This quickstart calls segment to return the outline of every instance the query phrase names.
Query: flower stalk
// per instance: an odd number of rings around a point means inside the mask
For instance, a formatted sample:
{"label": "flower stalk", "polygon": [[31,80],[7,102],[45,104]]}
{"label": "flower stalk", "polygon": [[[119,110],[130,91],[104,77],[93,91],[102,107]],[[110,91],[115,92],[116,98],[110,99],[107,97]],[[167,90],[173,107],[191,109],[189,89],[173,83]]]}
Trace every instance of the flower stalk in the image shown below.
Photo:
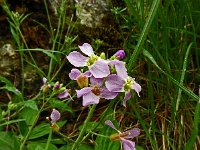
{"label": "flower stalk", "polygon": [[80,144],[80,142],[81,142],[84,135],[86,131],[86,128],[88,123],[92,117],[96,107],[96,105],[93,105],[90,109],[87,117],[85,121],[84,122],[83,128],[82,128],[78,137],[73,145],[71,150],[76,150]]}

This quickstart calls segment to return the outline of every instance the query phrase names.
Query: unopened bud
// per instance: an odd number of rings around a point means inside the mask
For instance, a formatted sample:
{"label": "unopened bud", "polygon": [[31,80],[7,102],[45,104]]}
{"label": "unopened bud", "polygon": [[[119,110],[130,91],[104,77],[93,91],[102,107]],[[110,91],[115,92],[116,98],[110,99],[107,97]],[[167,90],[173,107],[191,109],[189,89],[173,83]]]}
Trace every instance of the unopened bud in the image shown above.
{"label": "unopened bud", "polygon": [[120,60],[124,59],[125,55],[126,55],[124,50],[119,50],[113,55],[119,60]]}

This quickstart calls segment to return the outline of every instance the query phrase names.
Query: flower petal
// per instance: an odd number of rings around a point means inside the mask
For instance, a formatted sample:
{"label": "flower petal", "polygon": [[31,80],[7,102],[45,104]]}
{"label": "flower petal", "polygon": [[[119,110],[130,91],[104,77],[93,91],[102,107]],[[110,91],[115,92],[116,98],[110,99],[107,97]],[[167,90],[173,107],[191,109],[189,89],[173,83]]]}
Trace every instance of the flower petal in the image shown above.
{"label": "flower petal", "polygon": [[72,80],[76,80],[77,78],[77,77],[81,75],[81,71],[77,69],[72,69],[70,73],[69,74],[70,79]]}
{"label": "flower petal", "polygon": [[131,140],[121,139],[122,144],[123,146],[123,150],[135,150],[135,142],[129,141]]}
{"label": "flower petal", "polygon": [[43,77],[42,80],[43,80],[43,84],[45,84],[47,82],[47,78]]}
{"label": "flower petal", "polygon": [[128,135],[124,138],[127,139],[137,137],[140,133],[140,129],[138,128],[133,128],[133,129],[125,131],[125,132],[122,133],[126,134]]}
{"label": "flower petal", "polygon": [[108,76],[106,81],[105,84],[107,89],[112,92],[123,92],[123,86],[125,82],[122,78],[117,75],[113,74]]}
{"label": "flower petal", "polygon": [[106,88],[101,88],[100,91],[101,95],[100,93],[100,97],[107,99],[113,99],[119,94],[116,92],[111,92]]}
{"label": "flower petal", "polygon": [[92,75],[90,71],[89,70],[85,72],[84,71],[83,75],[89,77],[93,76]]}
{"label": "flower petal", "polygon": [[126,102],[130,99],[132,95],[131,91],[127,91],[129,92],[125,92],[125,98],[124,96],[123,106],[126,107]]}
{"label": "flower petal", "polygon": [[122,133],[120,131],[116,129],[116,128],[110,120],[107,120],[106,119],[105,124],[109,126],[115,130],[119,133]]}
{"label": "flower petal", "polygon": [[82,46],[78,46],[82,52],[88,56],[92,56],[90,55],[94,54],[93,48],[92,48],[90,44],[86,43],[85,42]]}
{"label": "flower petal", "polygon": [[92,76],[90,79],[90,82],[92,86],[96,86],[95,85],[99,87],[101,87],[103,83],[104,79],[102,78],[96,78]]}
{"label": "flower petal", "polygon": [[67,91],[68,90],[64,90],[63,92],[58,94],[58,98],[61,99],[63,99],[71,96],[70,95]]}
{"label": "flower petal", "polygon": [[84,95],[87,94],[92,91],[93,88],[91,87],[86,87],[80,90],[76,90],[77,96],[79,98]]}
{"label": "flower petal", "polygon": [[118,76],[119,76],[124,79],[128,77],[127,69],[126,68],[124,62],[118,60],[114,60],[110,62],[109,65],[114,65]]}
{"label": "flower petal", "polygon": [[133,78],[133,84],[132,85],[134,90],[135,90],[139,97],[140,97],[139,92],[141,91],[141,87],[138,83],[137,84]]}
{"label": "flower petal", "polygon": [[110,73],[110,72],[108,64],[101,60],[99,60],[95,62],[89,69],[92,74],[95,78],[100,78],[107,77]]}
{"label": "flower petal", "polygon": [[91,92],[88,93],[84,95],[83,96],[83,100],[82,105],[85,106],[92,104],[98,104],[100,99],[100,98],[101,97],[97,96]]}
{"label": "flower petal", "polygon": [[82,67],[88,65],[86,64],[89,58],[84,56],[79,52],[75,51],[72,52],[67,56],[66,57],[70,63],[76,67]]}
{"label": "flower petal", "polygon": [[60,119],[60,112],[58,110],[54,109],[53,110],[50,116],[52,125],[53,123],[57,123],[55,122]]}

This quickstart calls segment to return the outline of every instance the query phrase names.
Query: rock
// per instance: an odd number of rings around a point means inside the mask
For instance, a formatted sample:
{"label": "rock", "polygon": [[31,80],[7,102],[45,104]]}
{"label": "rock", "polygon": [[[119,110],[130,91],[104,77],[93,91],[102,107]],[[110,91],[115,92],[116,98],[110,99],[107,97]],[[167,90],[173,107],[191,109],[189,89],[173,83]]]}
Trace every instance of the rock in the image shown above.
{"label": "rock", "polygon": [[110,11],[109,8],[109,4],[107,0],[76,0],[76,14],[79,19],[80,19],[80,23],[88,27],[95,28],[99,26],[101,26],[103,18],[107,16],[108,15]]}
{"label": "rock", "polygon": [[20,58],[18,52],[14,51],[16,50],[14,49],[12,44],[3,44],[3,45],[0,49],[0,75],[3,76],[7,77],[11,77],[15,74],[13,73],[16,72],[20,70]]}

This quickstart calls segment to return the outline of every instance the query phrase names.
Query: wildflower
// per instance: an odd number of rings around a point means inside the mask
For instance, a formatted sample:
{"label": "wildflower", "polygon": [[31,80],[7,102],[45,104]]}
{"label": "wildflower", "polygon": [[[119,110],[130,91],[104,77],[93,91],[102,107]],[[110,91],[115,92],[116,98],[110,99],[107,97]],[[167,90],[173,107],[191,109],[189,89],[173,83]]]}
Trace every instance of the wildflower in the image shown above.
{"label": "wildflower", "polygon": [[91,77],[90,80],[90,87],[86,87],[81,89],[82,90],[76,90],[77,96],[78,98],[83,97],[83,106],[86,106],[92,104],[98,104],[100,99],[101,98],[110,99],[114,99],[117,95],[119,93],[115,92],[110,92],[107,88],[103,87],[103,78],[97,78]]}
{"label": "wildflower", "polygon": [[86,71],[85,73],[80,73],[82,72],[77,69],[72,69],[70,73],[69,74],[70,79],[75,80],[76,80],[80,88],[87,87],[88,85],[88,77],[91,77],[92,75],[90,71]]}
{"label": "wildflower", "polygon": [[47,80],[44,76],[42,80],[43,81],[43,85],[41,86],[40,90],[44,92],[47,92],[49,87],[47,83]]}
{"label": "wildflower", "polygon": [[67,56],[66,57],[70,63],[76,67],[81,67],[88,66],[89,70],[95,78],[100,78],[107,77],[110,73],[109,66],[107,61],[102,59],[96,55],[94,53],[93,49],[90,44],[86,43],[85,43],[81,46],[79,46],[80,50],[87,56],[83,56],[80,52],[74,51],[72,52]]}
{"label": "wildflower", "polygon": [[120,60],[124,59],[125,55],[126,55],[124,50],[119,50],[112,56],[115,56],[116,59]]}
{"label": "wildflower", "polygon": [[134,128],[130,130],[124,131],[126,132],[121,132],[118,130],[116,128],[110,120],[106,120],[105,123],[105,124],[109,126],[118,132],[118,134],[114,134],[110,136],[110,139],[116,141],[121,141],[122,145],[124,150],[136,150],[135,147],[135,142],[128,140],[128,139],[136,137],[140,134],[140,130],[138,128]]}
{"label": "wildflower", "polygon": [[51,122],[51,128],[56,131],[60,130],[59,129],[59,127],[56,123],[60,118],[60,112],[58,110],[54,109],[53,110],[50,116]]}
{"label": "wildflower", "polygon": [[141,87],[137,82],[136,84],[135,78],[128,76],[126,68],[124,63],[118,60],[114,60],[109,63],[110,65],[114,65],[116,70],[117,74],[112,74],[108,76],[106,81],[105,84],[107,89],[111,92],[125,92],[125,96],[124,99],[123,104],[126,108],[126,101],[130,99],[132,95],[131,90],[134,89],[140,98],[139,92],[141,91]]}
{"label": "wildflower", "polygon": [[60,99],[64,99],[68,97],[70,97],[72,100],[71,96],[67,90],[68,89],[64,89],[64,91],[58,94],[58,98]]}
{"label": "wildflower", "polygon": [[54,124],[60,119],[60,112],[58,110],[54,109],[53,110],[50,116],[51,120],[51,123]]}

